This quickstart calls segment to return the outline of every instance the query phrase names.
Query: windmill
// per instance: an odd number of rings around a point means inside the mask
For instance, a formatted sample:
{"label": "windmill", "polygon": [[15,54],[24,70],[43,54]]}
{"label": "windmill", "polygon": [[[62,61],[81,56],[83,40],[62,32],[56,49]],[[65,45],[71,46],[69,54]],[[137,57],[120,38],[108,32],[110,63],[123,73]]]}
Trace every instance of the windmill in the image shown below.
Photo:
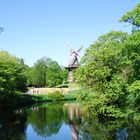
{"label": "windmill", "polygon": [[73,49],[72,45],[68,42],[67,41],[67,45],[70,49],[70,57],[68,66],[71,67],[78,67],[78,57],[81,58],[79,54],[79,53],[83,47],[83,45],[76,51]]}
{"label": "windmill", "polygon": [[65,68],[68,69],[68,82],[71,83],[73,82],[73,72],[72,72],[74,68],[75,70],[78,66],[78,56],[80,58],[79,52],[80,52],[83,47],[82,45],[76,52],[73,48],[72,45],[68,42],[67,41],[67,45],[70,49],[70,57],[68,67]]}

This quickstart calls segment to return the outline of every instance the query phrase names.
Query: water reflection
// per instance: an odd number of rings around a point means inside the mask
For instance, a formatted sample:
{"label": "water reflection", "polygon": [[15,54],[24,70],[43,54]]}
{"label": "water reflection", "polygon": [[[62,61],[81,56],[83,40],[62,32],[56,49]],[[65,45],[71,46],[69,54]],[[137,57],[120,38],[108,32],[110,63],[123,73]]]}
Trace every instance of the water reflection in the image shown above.
{"label": "water reflection", "polygon": [[29,122],[32,126],[35,132],[39,135],[43,137],[49,137],[53,135],[58,133],[62,125],[62,124],[66,124],[70,126],[71,134],[73,140],[78,140],[79,138],[78,132],[81,122],[81,111],[78,105],[77,105],[73,103],[65,103],[64,105],[62,104],[51,104],[39,107],[37,107],[31,108],[28,119],[28,124]]}
{"label": "water reflection", "polygon": [[62,124],[63,118],[61,117],[63,117],[62,113],[63,113],[62,105],[59,105],[58,103],[57,108],[55,104],[53,104],[51,105],[42,107],[38,107],[34,108],[34,111],[31,111],[29,117],[28,116],[28,121],[32,126],[35,132],[37,132],[37,134],[43,137],[50,136],[53,134],[57,134],[57,133],[59,130]]}
{"label": "water reflection", "polygon": [[123,128],[125,129],[118,130],[116,134],[117,136],[117,140],[127,140],[128,138],[128,133],[127,128]]}
{"label": "water reflection", "polygon": [[65,103],[64,108],[66,108],[66,111],[64,112],[68,112],[68,116],[69,124],[71,132],[72,140],[79,140],[79,130],[81,122],[81,110],[79,106],[74,104],[66,105]]}
{"label": "water reflection", "polygon": [[27,120],[27,116],[26,112],[22,111],[25,113],[20,113],[20,114],[14,111],[10,110],[0,109],[0,127],[1,125],[0,130],[0,140],[25,140],[26,138],[25,133],[27,126],[26,124]]}
{"label": "water reflection", "polygon": [[38,140],[46,139],[49,140],[63,139],[72,140],[126,140],[130,139],[131,140],[136,139],[134,140],[139,140],[140,136],[140,122],[131,122],[126,120],[108,121],[104,121],[100,119],[95,115],[80,107],[78,103],[63,103],[61,104],[48,104],[38,105],[38,106],[25,109],[15,110],[0,110],[0,140],[33,140],[31,139]]}

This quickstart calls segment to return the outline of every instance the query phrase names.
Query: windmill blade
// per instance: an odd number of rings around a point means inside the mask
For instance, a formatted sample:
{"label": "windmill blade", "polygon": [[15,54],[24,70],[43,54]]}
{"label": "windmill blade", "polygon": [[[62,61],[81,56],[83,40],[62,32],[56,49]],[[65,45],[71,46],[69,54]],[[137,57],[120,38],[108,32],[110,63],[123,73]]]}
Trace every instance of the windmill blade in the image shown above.
{"label": "windmill blade", "polygon": [[69,49],[72,49],[75,53],[75,51],[72,47],[72,45],[68,42],[66,42],[67,46],[71,48]]}
{"label": "windmill blade", "polygon": [[82,50],[83,46],[83,44],[77,51],[78,53]]}
{"label": "windmill blade", "polygon": [[70,47],[71,50],[75,52],[77,56],[81,58],[77,51],[75,51],[72,47],[72,45],[68,42],[66,42],[67,46]]}

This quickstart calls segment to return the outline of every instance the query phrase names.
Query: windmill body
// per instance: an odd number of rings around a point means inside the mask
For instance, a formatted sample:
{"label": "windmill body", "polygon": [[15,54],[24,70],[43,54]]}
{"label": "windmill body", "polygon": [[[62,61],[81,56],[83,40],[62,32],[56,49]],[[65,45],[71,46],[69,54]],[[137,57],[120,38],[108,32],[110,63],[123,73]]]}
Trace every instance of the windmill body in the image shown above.
{"label": "windmill body", "polygon": [[82,48],[81,46],[79,50],[78,48],[78,51],[75,51],[68,42],[67,44],[70,48],[70,54],[69,63],[67,67],[65,68],[68,69],[68,82],[71,83],[73,82],[73,69],[76,69],[78,66],[78,57],[80,57],[79,53]]}
{"label": "windmill body", "polygon": [[77,67],[78,65],[78,61],[77,54],[74,52],[76,51],[70,50],[70,54],[69,65],[67,65],[73,67],[73,66]]}

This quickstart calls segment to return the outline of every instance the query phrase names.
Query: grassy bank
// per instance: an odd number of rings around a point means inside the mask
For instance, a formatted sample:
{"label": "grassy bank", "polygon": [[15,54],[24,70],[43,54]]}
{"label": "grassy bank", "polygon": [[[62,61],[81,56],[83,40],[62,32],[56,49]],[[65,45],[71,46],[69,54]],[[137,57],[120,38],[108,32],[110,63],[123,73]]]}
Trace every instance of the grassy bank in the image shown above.
{"label": "grassy bank", "polygon": [[1,96],[0,99],[0,107],[9,107],[14,108],[21,107],[34,104],[39,103],[56,102],[60,101],[75,100],[77,99],[77,94],[74,92],[69,93],[65,94],[60,93],[62,92],[57,91],[56,92],[47,94],[40,94],[42,93],[38,94],[31,95],[25,94],[15,94],[17,93],[12,94],[0,95]]}

